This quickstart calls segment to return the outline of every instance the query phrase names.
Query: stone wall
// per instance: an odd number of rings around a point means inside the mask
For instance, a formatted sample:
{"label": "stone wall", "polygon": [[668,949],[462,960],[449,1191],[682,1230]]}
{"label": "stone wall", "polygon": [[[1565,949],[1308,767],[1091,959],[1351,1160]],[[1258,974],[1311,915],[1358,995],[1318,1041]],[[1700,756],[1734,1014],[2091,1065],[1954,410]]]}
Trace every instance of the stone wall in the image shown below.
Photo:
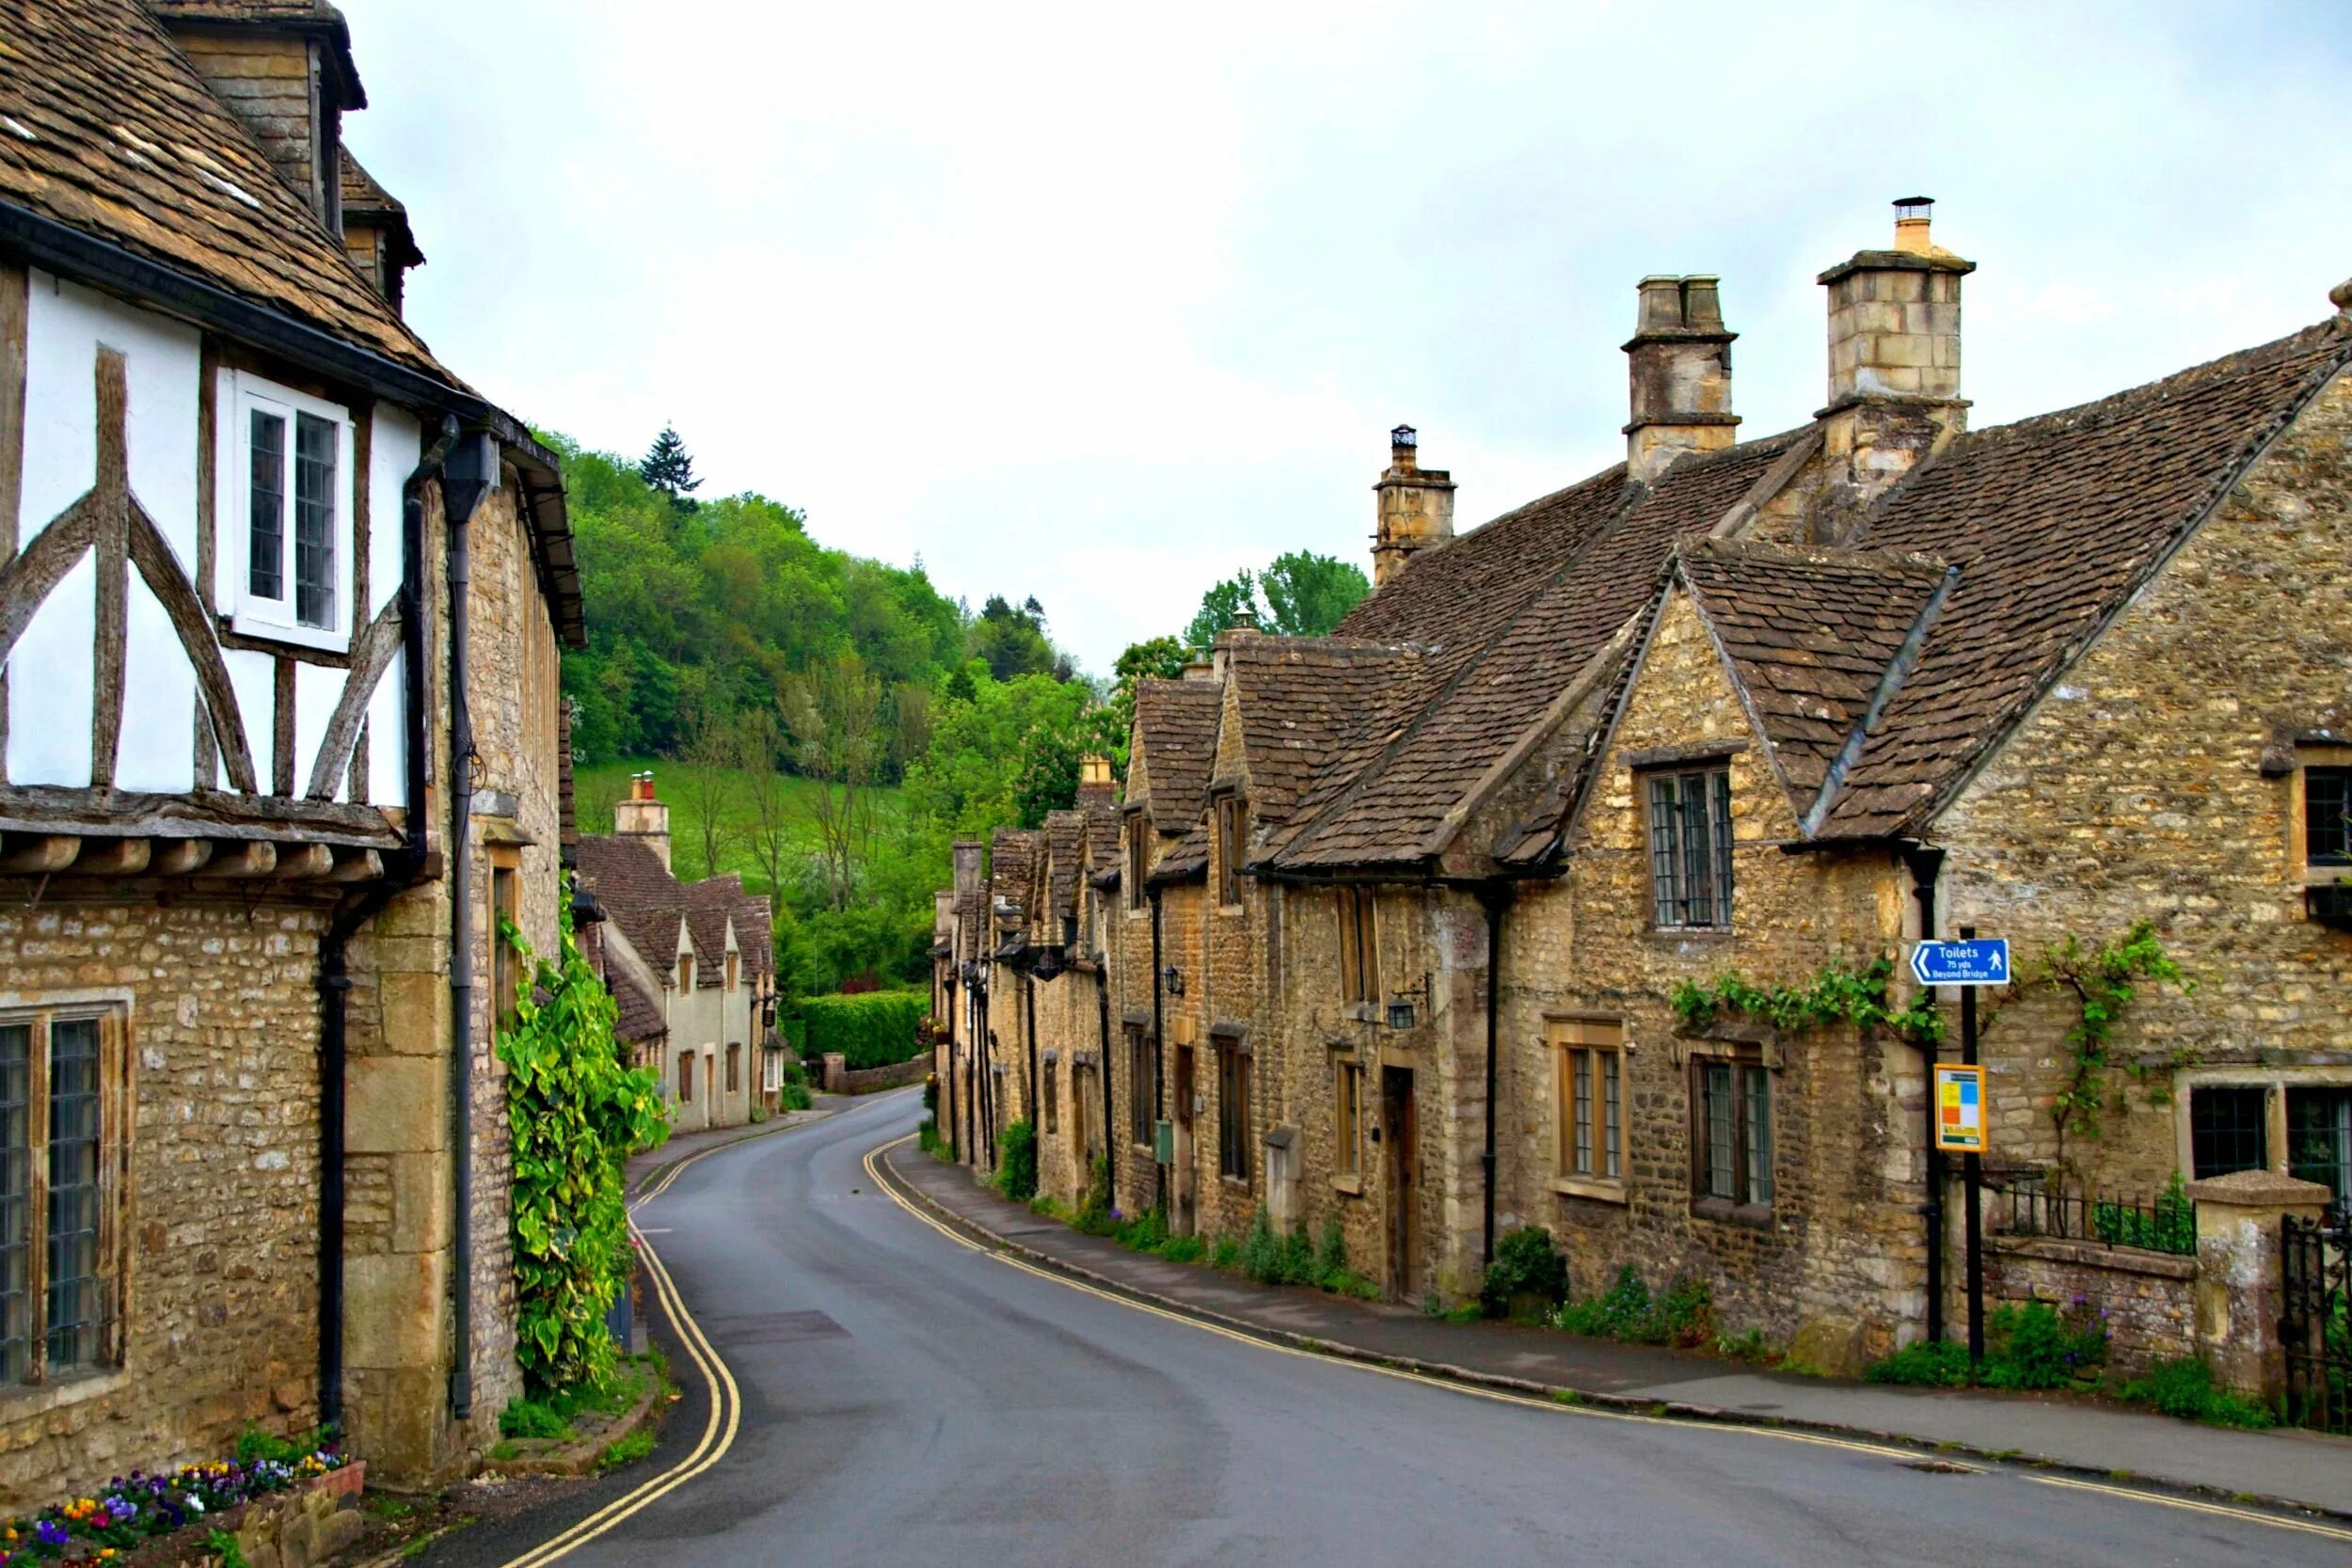
{"label": "stone wall", "polygon": [[2198,1262],[2192,1258],[2046,1238],[1987,1235],[1984,1245],[1985,1292],[1987,1304],[2038,1302],[2104,1319],[2108,1332],[2108,1367],[2128,1372],[2141,1371],[2153,1361],[2184,1357],[2196,1353],[2195,1287]]}
{"label": "stone wall", "polygon": [[2004,1009],[1984,1037],[1996,1137],[2007,1159],[2047,1165],[2063,1157],[2097,1185],[2153,1191],[2187,1165],[2186,1095],[2171,1091],[2201,1082],[2261,1081],[2293,1073],[2307,1081],[2352,1082],[2352,938],[2305,918],[2291,773],[2296,734],[2352,726],[2352,377],[2339,376],[1994,754],[1936,825],[1950,852],[1944,877],[1949,918],[2012,940],[2022,967],[2071,934],[2090,946],[2119,940],[2137,919],[2149,918],[2197,990],[2142,986],[2109,1048],[2114,1060],[2148,1064],[2146,1085],[2108,1078],[2119,1110],[2063,1148],[2045,1107],[2069,1069],[2069,1006],[2046,992]]}
{"label": "stone wall", "polygon": [[35,906],[27,885],[0,901],[0,1006],[90,1002],[119,1008],[129,1045],[128,1194],[120,1209],[124,1319],[121,1369],[0,1393],[0,1511],[24,1511],[119,1470],[198,1461],[229,1452],[247,1422],[291,1430],[318,1420],[318,1117],[316,955],[327,914],[325,898],[159,896],[149,887],[55,884]]}

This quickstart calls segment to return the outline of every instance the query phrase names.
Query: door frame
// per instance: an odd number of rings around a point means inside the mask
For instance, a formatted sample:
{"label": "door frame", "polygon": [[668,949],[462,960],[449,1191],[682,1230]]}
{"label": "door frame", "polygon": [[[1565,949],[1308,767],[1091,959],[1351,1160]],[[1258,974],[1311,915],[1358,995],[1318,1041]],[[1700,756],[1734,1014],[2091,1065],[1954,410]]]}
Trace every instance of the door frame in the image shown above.
{"label": "door frame", "polygon": [[1411,1068],[1385,1064],[1380,1069],[1380,1118],[1383,1168],[1386,1293],[1394,1300],[1407,1299],[1417,1273],[1415,1211],[1420,1201],[1414,1071]]}
{"label": "door frame", "polygon": [[1197,1194],[1195,1106],[1197,1101],[1197,1057],[1192,1045],[1178,1045],[1176,1054],[1170,1223],[1172,1234],[1194,1235],[1197,1224]]}

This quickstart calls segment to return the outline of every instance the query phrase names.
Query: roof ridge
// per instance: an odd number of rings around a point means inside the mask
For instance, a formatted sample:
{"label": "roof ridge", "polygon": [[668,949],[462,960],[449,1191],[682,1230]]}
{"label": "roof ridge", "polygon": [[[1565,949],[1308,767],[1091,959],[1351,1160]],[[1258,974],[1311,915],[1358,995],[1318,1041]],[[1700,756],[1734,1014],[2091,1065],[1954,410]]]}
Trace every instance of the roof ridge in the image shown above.
{"label": "roof ridge", "polygon": [[1780,562],[1793,565],[1864,566],[1940,577],[1948,564],[1940,558],[1922,551],[1732,537],[1706,536],[1677,542],[1676,554],[1686,560],[1724,557]]}

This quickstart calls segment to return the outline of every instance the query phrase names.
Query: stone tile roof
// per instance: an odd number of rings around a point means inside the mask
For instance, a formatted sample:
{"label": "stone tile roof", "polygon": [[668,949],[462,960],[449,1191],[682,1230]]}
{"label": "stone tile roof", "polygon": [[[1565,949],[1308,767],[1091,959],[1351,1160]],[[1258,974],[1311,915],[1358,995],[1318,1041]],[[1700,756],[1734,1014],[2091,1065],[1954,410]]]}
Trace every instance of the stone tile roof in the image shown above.
{"label": "stone tile roof", "polygon": [[340,9],[323,0],[144,0],[149,10],[170,24],[202,26],[208,24],[260,28],[323,38],[332,53],[332,67],[343,77],[344,110],[367,108],[365,89],[353,58],[347,23]]}
{"label": "stone tile roof", "polygon": [[1922,553],[1950,562],[1961,574],[1909,673],[1854,763],[1821,831],[1826,837],[1871,836],[1915,830],[1960,787],[1970,768],[2025,713],[2232,486],[2264,447],[2352,356],[2352,332],[2330,322],[2091,404],[1960,437],[1879,502],[1855,543],[1867,549]]}
{"label": "stone tile roof", "polygon": [[1047,869],[1042,923],[1046,941],[1059,942],[1062,918],[1074,913],[1079,877],[1085,866],[1088,822],[1086,814],[1075,809],[1049,812],[1044,832]]}
{"label": "stone tile roof", "polygon": [[659,972],[675,964],[679,923],[684,922],[699,959],[695,967],[697,990],[723,986],[726,927],[733,920],[742,971],[756,976],[773,973],[770,901],[744,894],[739,875],[730,873],[691,883],[680,883],[641,839],[609,835],[582,835],[576,849],[580,884],[594,894],[639,956]]}
{"label": "stone tile roof", "polygon": [[647,993],[623,964],[612,960],[604,940],[605,923],[585,926],[580,939],[583,956],[596,971],[616,1001],[617,1012],[614,1033],[616,1038],[635,1044],[664,1037],[668,1031],[658,999]]}
{"label": "stone tile roof", "polygon": [[1147,680],[1138,683],[1136,705],[1136,740],[1145,758],[1149,809],[1154,827],[1163,833],[1181,832],[1198,820],[1206,807],[1207,792],[1214,765],[1222,693],[1220,686],[1211,681]]}
{"label": "stone tile roof", "polygon": [[1465,799],[1580,673],[1654,597],[1677,543],[1714,529],[1811,430],[1805,428],[1677,463],[1650,488],[1628,484],[1617,467],[1414,559],[1367,603],[1375,610],[1392,591],[1410,582],[1413,604],[1350,615],[1342,630],[1408,634],[1428,647],[1414,696],[1427,699],[1369,754],[1348,758],[1324,777],[1298,811],[1299,823],[1271,857],[1280,868],[1302,870],[1420,863],[1437,852]]}
{"label": "stone tile roof", "polygon": [[1222,639],[1241,724],[1243,752],[1250,782],[1249,815],[1254,832],[1261,833],[1284,822],[1314,783],[1319,768],[1344,742],[1379,715],[1387,696],[1413,679],[1413,669],[1422,657],[1417,649],[1350,637],[1270,637],[1254,633],[1227,633]]}
{"label": "stone tile roof", "polygon": [[249,133],[229,113],[136,0],[74,0],[10,9],[0,92],[0,199],[88,233],[310,325],[454,387],[462,386],[349,264],[340,242],[280,178]]}
{"label": "stone tile roof", "polygon": [[1155,863],[1147,878],[1148,883],[1164,885],[1200,879],[1204,878],[1210,856],[1210,832],[1206,819],[1196,821]]}
{"label": "stone tile roof", "polygon": [[1929,610],[1947,574],[1943,562],[1899,554],[1710,539],[1685,544],[1678,554],[1680,576],[1731,669],[1752,719],[1766,741],[1800,820],[1812,810],[1835,760],[1864,724],[1891,664]]}
{"label": "stone tile roof", "polygon": [[[1044,835],[1040,830],[996,829],[992,837],[988,888],[989,916],[999,937],[998,951],[1023,946],[1034,914],[1035,877],[1044,847]],[[1009,904],[1009,911],[999,910]]]}

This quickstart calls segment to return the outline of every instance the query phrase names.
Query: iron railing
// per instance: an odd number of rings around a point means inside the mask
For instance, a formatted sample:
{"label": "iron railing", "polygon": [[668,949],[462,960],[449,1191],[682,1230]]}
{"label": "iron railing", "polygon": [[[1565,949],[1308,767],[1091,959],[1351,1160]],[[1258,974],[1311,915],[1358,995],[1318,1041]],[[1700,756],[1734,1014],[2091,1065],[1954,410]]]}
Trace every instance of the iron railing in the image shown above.
{"label": "iron railing", "polygon": [[2195,1207],[2177,1184],[2157,1195],[2096,1192],[2087,1187],[2071,1187],[2048,1172],[2017,1172],[1996,1185],[2009,1197],[2009,1233],[2074,1241],[2182,1256],[2197,1254]]}

